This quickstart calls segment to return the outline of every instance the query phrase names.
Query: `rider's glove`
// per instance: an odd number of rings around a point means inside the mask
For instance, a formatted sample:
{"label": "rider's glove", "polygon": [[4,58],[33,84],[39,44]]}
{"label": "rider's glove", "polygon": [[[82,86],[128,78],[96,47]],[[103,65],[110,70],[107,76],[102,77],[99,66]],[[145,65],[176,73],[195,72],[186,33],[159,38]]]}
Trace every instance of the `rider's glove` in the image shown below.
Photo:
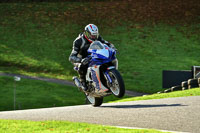
{"label": "rider's glove", "polygon": [[91,59],[90,57],[85,57],[87,58],[82,59],[81,64],[83,65],[87,65]]}
{"label": "rider's glove", "polygon": [[117,53],[117,49],[114,47],[111,48],[114,49]]}
{"label": "rider's glove", "polygon": [[117,52],[117,50],[114,45],[110,43],[110,48],[111,48]]}

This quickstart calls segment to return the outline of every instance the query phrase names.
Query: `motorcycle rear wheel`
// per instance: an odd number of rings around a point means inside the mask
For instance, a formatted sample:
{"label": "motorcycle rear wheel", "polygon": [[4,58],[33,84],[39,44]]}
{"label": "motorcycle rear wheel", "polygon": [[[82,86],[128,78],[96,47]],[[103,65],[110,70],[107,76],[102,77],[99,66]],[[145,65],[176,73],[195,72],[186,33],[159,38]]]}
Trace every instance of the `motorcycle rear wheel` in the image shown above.
{"label": "motorcycle rear wheel", "polygon": [[95,107],[100,106],[103,102],[103,97],[95,97],[90,95],[86,95],[86,97],[89,103],[90,103]]}

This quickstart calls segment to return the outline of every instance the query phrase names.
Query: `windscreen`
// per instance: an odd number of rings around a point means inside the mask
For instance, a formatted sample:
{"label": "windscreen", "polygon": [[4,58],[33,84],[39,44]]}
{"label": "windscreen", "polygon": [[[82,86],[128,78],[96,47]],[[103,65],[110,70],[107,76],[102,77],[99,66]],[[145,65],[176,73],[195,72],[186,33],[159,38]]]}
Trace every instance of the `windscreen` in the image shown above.
{"label": "windscreen", "polygon": [[94,49],[98,50],[99,49],[103,49],[104,47],[102,43],[98,41],[94,41],[90,46],[89,49]]}

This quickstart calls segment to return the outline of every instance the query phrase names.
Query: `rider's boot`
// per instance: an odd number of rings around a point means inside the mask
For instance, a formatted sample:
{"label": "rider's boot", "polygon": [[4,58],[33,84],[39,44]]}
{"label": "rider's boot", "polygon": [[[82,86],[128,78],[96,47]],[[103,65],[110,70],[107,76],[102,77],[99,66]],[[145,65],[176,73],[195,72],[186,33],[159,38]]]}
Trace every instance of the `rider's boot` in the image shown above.
{"label": "rider's boot", "polygon": [[88,91],[88,88],[86,82],[85,75],[80,75],[80,81],[82,85],[82,90],[86,92]]}
{"label": "rider's boot", "polygon": [[88,91],[88,88],[85,81],[81,81],[82,86],[82,90],[86,92]]}

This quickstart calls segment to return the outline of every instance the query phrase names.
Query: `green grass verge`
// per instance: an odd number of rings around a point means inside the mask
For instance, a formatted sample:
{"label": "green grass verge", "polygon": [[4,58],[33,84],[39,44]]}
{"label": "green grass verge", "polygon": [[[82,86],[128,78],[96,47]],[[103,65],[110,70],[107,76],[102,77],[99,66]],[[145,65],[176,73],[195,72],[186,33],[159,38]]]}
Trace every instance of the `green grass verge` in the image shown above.
{"label": "green grass verge", "polygon": [[30,132],[39,133],[37,132],[47,133],[51,132],[56,133],[126,133],[161,133],[161,131],[150,129],[125,129],[107,126],[91,124],[83,123],[78,123],[62,121],[42,121],[36,122],[32,121],[14,120],[0,120],[0,132],[3,133],[17,133],[21,132],[26,133],[32,133]]}
{"label": "green grass verge", "polygon": [[113,101],[116,102],[124,102],[131,101],[146,100],[157,99],[168,98],[179,97],[194,96],[199,96],[200,94],[200,88],[192,88],[192,89],[181,91],[176,91],[168,93],[164,93],[158,94],[147,95],[139,97],[126,98],[119,100]]}
{"label": "green grass verge", "polygon": [[[15,82],[13,77],[0,76],[0,111],[13,110],[14,108],[14,89],[16,86],[16,108],[17,110],[26,109],[45,108],[50,107],[71,106],[76,105],[81,105],[85,104],[85,95],[79,91],[76,87],[57,84],[55,83],[48,83],[50,82],[36,80],[28,79],[21,78],[21,81]],[[113,96],[109,96],[104,98],[104,102],[105,102],[117,100],[120,98],[116,98]]]}
{"label": "green grass verge", "polygon": [[13,110],[14,106],[14,88],[16,85],[16,109],[21,109],[42,108],[49,107],[66,106],[84,104],[84,94],[83,96],[81,92],[80,94],[76,88],[77,87],[66,86],[48,82],[35,80],[27,79],[23,79],[23,78],[18,82],[14,82],[14,78],[12,77],[0,77],[0,110],[2,111],[9,110]]}
{"label": "green grass verge", "polygon": [[[67,13],[72,9],[76,9],[80,6],[87,7],[88,2],[82,3],[77,2],[53,3],[0,3],[0,72],[15,73],[38,76],[52,77],[55,78],[71,80],[72,76],[77,74],[73,69],[72,64],[68,61],[68,57],[72,49],[72,43],[79,33],[83,31],[84,25],[88,25],[88,21],[81,24],[75,23],[74,19]],[[119,52],[117,56],[119,60],[119,69],[125,81],[126,89],[141,92],[154,93],[162,90],[162,70],[190,70],[192,65],[198,65],[200,61],[199,55],[200,47],[199,43],[200,41],[200,25],[196,23],[183,25],[171,25],[162,23],[151,25],[146,25],[139,23],[126,23],[126,26],[116,24],[115,26],[107,27],[102,23],[99,27],[100,32],[104,39],[110,41],[115,45]]]}

